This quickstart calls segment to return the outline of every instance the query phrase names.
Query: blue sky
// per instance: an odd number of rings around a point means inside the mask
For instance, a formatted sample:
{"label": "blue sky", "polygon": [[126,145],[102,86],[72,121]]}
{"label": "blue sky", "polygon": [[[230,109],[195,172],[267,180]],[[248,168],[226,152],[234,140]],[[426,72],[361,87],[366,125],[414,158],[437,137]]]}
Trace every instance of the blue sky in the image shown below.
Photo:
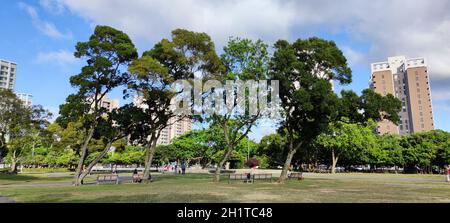
{"label": "blue sky", "polygon": [[[129,34],[140,52],[150,49],[157,40],[169,37],[170,31],[176,28],[183,28],[209,33],[213,39],[219,52],[229,36],[236,36],[255,39],[260,38],[270,44],[281,38],[291,40],[316,36],[335,41],[345,54],[353,71],[353,83],[336,89],[352,89],[358,93],[367,88],[370,75],[370,62],[386,61],[388,56],[403,55],[410,57],[426,57],[429,62],[435,120],[435,126],[440,129],[450,131],[450,14],[450,2],[436,0],[431,3],[402,0],[358,1],[345,0],[341,1],[298,1],[256,0],[219,2],[202,0],[178,1],[158,1],[84,0],[45,0],[25,1],[3,0],[0,9],[0,23],[3,32],[0,42],[0,58],[18,63],[16,91],[33,94],[34,104],[40,104],[57,113],[58,107],[73,90],[69,83],[69,77],[79,72],[84,62],[73,58],[74,46],[79,41],[86,41],[96,24],[109,25],[122,30]],[[273,132],[273,128],[263,125],[252,133],[253,138],[258,139],[265,134]],[[120,98],[120,92],[113,92],[111,98]]]}

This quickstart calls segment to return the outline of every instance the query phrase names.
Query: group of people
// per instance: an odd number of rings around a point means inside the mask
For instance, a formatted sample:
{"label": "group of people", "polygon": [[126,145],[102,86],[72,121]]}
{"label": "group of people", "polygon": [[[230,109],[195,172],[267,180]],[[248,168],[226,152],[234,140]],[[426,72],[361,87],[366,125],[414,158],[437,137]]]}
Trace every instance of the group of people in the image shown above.
{"label": "group of people", "polygon": [[449,166],[445,166],[446,176],[446,182],[450,182],[450,164]]}
{"label": "group of people", "polygon": [[178,174],[185,175],[186,171],[186,166],[185,162],[181,162],[180,169],[178,166],[178,162],[174,162],[174,163],[166,165],[163,167],[163,171],[165,171],[169,172],[173,171],[176,176]]}

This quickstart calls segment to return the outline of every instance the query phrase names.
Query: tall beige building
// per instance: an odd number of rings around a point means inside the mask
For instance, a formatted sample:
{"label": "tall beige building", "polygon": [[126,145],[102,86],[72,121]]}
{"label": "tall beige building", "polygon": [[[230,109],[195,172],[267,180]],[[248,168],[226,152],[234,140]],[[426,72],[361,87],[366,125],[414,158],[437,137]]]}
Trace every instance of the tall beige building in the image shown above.
{"label": "tall beige building", "polygon": [[381,134],[389,133],[402,135],[416,132],[429,131],[434,129],[434,124],[431,99],[431,92],[426,60],[423,58],[416,58],[408,59],[404,56],[398,56],[394,57],[388,57],[388,61],[375,63],[371,63],[371,77],[370,86],[376,92],[384,96],[390,93],[402,101],[402,109],[399,114],[400,118],[400,122],[398,126],[387,120],[383,120],[378,123],[378,132]]}
{"label": "tall beige building", "polygon": [[[157,141],[157,145],[166,145],[171,143],[173,139],[174,139],[186,133],[191,130],[192,130],[192,119],[187,118],[181,119],[177,117],[173,117],[169,119],[168,126],[161,131],[159,139]],[[142,101],[142,97],[135,95],[133,99],[133,104],[138,107],[143,107]]]}
{"label": "tall beige building", "polygon": [[0,60],[0,88],[14,90],[15,86],[17,69],[17,65],[16,63],[4,60]]}
{"label": "tall beige building", "polygon": [[[119,106],[119,100],[117,99],[110,99],[108,95],[109,94],[105,94],[100,102],[100,104],[99,106],[106,109],[106,110],[110,112],[114,109],[118,108]],[[92,96],[87,100],[94,100],[93,96]],[[92,109],[96,106],[92,105],[91,107]]]}

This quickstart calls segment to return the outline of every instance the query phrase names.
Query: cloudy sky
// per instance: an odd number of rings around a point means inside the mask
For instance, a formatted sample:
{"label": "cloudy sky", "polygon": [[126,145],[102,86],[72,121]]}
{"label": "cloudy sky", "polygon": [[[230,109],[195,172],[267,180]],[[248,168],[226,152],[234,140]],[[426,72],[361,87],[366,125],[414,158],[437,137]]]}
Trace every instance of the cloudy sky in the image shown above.
{"label": "cloudy sky", "polygon": [[[78,73],[83,63],[72,56],[76,42],[87,40],[96,24],[109,25],[122,30],[129,34],[140,52],[150,49],[157,40],[169,37],[170,31],[176,28],[184,28],[208,33],[213,39],[219,53],[230,35],[255,39],[261,39],[271,44],[278,39],[292,40],[314,36],[334,40],[346,55],[353,70],[354,82],[347,86],[336,88],[352,89],[359,93],[362,89],[367,88],[370,75],[370,62],[386,61],[388,56],[403,55],[410,57],[424,57],[428,59],[436,127],[450,132],[450,12],[450,1],[444,0],[423,1],[401,0],[313,0],[309,1],[255,0],[231,0],[227,1],[185,0],[43,0],[28,1],[2,0],[0,11],[0,22],[2,29],[2,36],[0,40],[0,58],[18,62],[17,92],[33,93],[35,104],[41,104],[56,112],[59,104],[63,103],[67,95],[74,91],[68,81],[69,76]],[[255,139],[274,130],[267,127],[261,127],[252,134]]]}

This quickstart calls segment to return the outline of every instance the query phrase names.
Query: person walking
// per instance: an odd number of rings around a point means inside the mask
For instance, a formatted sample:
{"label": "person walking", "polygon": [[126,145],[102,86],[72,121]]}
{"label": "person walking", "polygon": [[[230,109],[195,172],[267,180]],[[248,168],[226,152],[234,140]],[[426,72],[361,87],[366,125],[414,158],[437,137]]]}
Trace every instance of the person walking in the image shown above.
{"label": "person walking", "polygon": [[178,162],[175,162],[174,165],[174,174],[177,175],[178,174],[177,170],[178,172]]}

